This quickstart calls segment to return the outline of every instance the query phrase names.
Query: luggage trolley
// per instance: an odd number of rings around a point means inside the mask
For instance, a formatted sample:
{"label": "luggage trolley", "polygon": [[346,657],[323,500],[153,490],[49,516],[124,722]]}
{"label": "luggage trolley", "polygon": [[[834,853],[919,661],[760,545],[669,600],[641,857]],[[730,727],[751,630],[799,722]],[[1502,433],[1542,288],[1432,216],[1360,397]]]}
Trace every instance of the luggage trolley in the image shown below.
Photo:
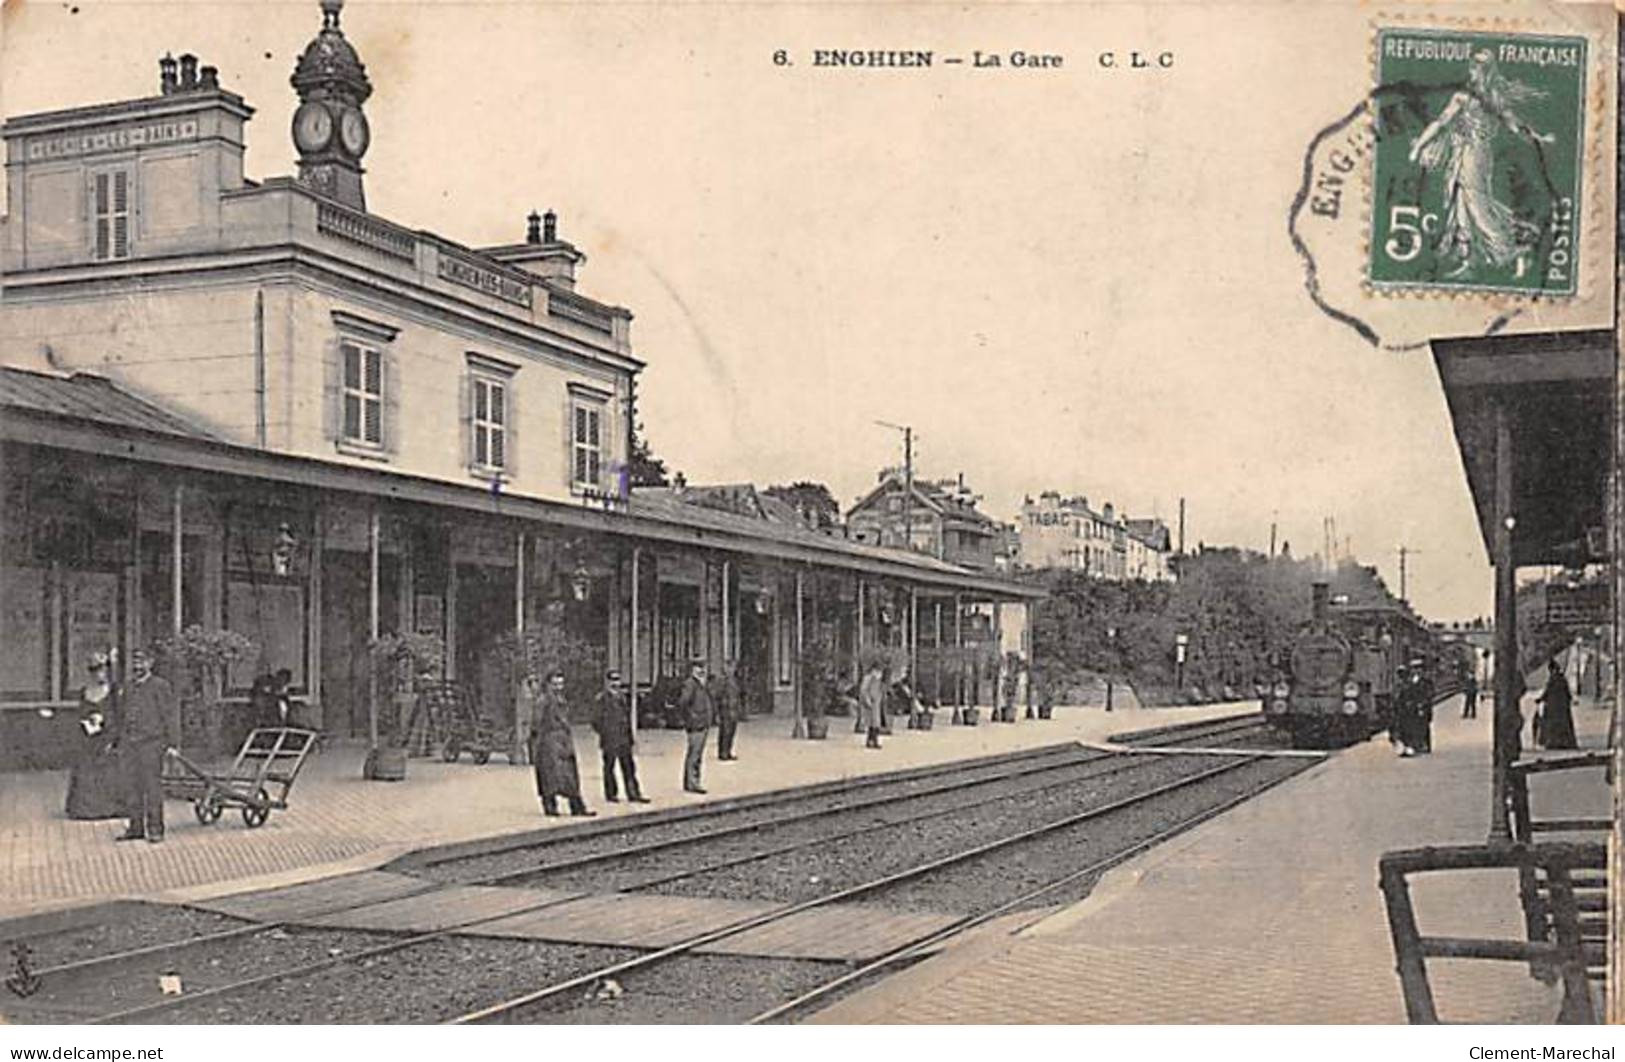
{"label": "luggage trolley", "polygon": [[422,693],[432,701],[431,714],[437,718],[442,741],[441,755],[444,762],[455,763],[463,752],[467,751],[478,766],[488,763],[497,742],[492,728],[481,712],[472,691],[466,687],[447,681],[428,688]]}
{"label": "luggage trolley", "polygon": [[165,797],[190,800],[199,823],[207,826],[218,820],[226,806],[239,807],[247,828],[263,826],[272,809],[287,809],[287,797],[308,753],[313,749],[318,735],[315,731],[290,727],[256,728],[248,734],[229,772],[223,775],[211,774],[178,752],[169,759],[180,767],[180,773],[165,772],[162,781]]}

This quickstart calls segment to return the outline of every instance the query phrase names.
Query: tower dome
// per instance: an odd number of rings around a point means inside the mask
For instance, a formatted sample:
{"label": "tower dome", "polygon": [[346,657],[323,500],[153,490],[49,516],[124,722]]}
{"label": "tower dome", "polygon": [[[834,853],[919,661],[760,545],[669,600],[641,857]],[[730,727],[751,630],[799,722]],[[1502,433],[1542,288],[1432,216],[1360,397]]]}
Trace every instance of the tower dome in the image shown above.
{"label": "tower dome", "polygon": [[353,46],[345,38],[338,23],[344,0],[322,0],[323,28],[302,53],[290,82],[302,99],[320,98],[341,93],[355,104],[363,104],[373,91],[364,67]]}

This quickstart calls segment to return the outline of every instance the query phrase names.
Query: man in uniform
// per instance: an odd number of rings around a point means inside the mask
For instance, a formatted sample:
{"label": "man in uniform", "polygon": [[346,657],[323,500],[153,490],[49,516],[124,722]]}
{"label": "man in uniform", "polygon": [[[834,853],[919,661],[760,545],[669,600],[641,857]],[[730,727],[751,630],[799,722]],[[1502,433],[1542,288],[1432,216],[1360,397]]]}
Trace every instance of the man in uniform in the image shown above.
{"label": "man in uniform", "polygon": [[633,737],[630,701],[618,670],[607,671],[604,689],[599,693],[595,706],[592,726],[599,736],[605,797],[610,803],[619,801],[615,771],[618,764],[629,802],[649,803],[640,790],[633,754]]}
{"label": "man in uniform", "polygon": [[701,794],[706,792],[701,786],[701,768],[706,737],[715,713],[714,701],[705,681],[705,663],[697,658],[690,663],[690,675],[684,685],[679,698],[679,707],[687,733],[687,746],[684,764],[683,786],[686,792]]}
{"label": "man in uniform", "polygon": [[160,843],[164,836],[163,797],[161,777],[164,760],[176,752],[180,741],[179,706],[170,684],[164,679],[153,675],[151,658],[145,650],[135,648],[130,655],[132,682],[121,703],[118,737],[124,791],[129,819],[126,831],[118,841],[145,839],[150,843]]}
{"label": "man in uniform", "polygon": [[713,681],[712,695],[716,710],[719,739],[718,750],[718,759],[724,761],[736,760],[733,750],[739,720],[741,716],[741,692],[735,673],[735,664],[725,661],[722,671]]}

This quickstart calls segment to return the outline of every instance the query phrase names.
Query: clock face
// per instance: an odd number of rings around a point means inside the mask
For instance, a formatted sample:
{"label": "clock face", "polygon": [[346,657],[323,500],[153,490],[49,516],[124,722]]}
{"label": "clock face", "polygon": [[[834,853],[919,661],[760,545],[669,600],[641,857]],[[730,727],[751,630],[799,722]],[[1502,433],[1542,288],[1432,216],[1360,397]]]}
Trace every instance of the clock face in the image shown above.
{"label": "clock face", "polygon": [[353,108],[344,110],[340,124],[340,134],[344,148],[353,157],[358,158],[364,154],[370,142],[370,131],[367,121],[360,110]]}
{"label": "clock face", "polygon": [[326,147],[332,138],[334,127],[332,115],[325,106],[313,102],[302,105],[295,114],[293,131],[296,145],[300,150],[308,153],[319,151]]}

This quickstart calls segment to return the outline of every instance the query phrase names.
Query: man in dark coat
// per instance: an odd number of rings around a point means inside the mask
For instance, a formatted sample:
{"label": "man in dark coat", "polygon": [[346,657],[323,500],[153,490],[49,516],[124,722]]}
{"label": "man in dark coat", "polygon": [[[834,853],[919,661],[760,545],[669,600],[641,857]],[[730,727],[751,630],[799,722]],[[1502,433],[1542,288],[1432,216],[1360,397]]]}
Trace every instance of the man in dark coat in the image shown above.
{"label": "man in dark coat", "polygon": [[1421,754],[1431,754],[1433,717],[1435,699],[1431,671],[1425,661],[1412,660],[1411,678],[1416,687],[1414,707],[1416,735],[1415,751]]}
{"label": "man in dark coat", "polygon": [[715,713],[714,701],[705,681],[705,663],[697,659],[691,662],[690,675],[684,685],[679,698],[679,708],[687,733],[687,746],[684,764],[683,785],[686,792],[701,794],[706,792],[701,786],[701,768],[706,737]]}
{"label": "man in dark coat", "polygon": [[724,761],[736,760],[733,750],[738,723],[742,715],[740,688],[731,663],[725,663],[720,674],[712,680],[712,696],[715,707],[719,739],[718,748],[718,759]]}
{"label": "man in dark coat", "polygon": [[1463,707],[1462,718],[1467,719],[1476,718],[1479,694],[1476,670],[1470,665],[1463,669],[1462,683],[1463,687]]}
{"label": "man in dark coat", "polygon": [[595,704],[592,724],[599,738],[602,761],[605,798],[610,802],[618,802],[616,771],[618,765],[629,802],[648,803],[640,788],[633,753],[634,738],[632,726],[630,701],[618,671],[610,670],[606,675],[605,685]]}
{"label": "man in dark coat", "polygon": [[165,830],[163,810],[162,770],[165,759],[178,750],[181,728],[178,702],[169,683],[165,679],[152,675],[152,659],[144,650],[135,649],[130,656],[132,681],[120,704],[118,742],[128,820],[127,830],[118,840],[144,839],[155,844],[163,840]]}
{"label": "man in dark coat", "polygon": [[[581,794],[579,775],[565,694],[565,680],[562,672],[555,671],[548,677],[548,687],[537,695],[535,690],[526,690],[533,700],[532,733],[532,759],[537,789],[545,815],[558,815],[557,799],[565,797],[573,816],[591,816],[595,814],[587,809]],[[533,685],[535,680],[527,678],[527,685]]]}
{"label": "man in dark coat", "polygon": [[1401,665],[1396,669],[1391,719],[1389,728],[1391,741],[1400,756],[1405,757],[1415,756],[1417,737],[1417,688],[1408,667]]}

